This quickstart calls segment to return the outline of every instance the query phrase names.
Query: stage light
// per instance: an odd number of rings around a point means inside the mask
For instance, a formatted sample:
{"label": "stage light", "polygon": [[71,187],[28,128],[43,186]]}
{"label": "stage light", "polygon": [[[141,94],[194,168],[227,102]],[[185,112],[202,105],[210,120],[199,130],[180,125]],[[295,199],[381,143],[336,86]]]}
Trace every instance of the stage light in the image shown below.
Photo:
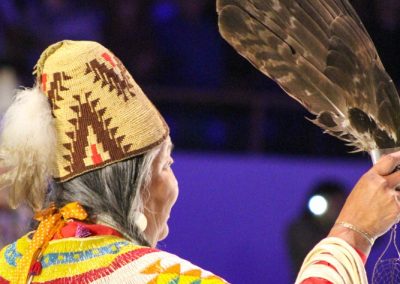
{"label": "stage light", "polygon": [[328,208],[328,203],[325,197],[324,197],[320,195],[314,195],[309,199],[308,206],[309,209],[312,214],[319,216],[323,215],[327,210]]}

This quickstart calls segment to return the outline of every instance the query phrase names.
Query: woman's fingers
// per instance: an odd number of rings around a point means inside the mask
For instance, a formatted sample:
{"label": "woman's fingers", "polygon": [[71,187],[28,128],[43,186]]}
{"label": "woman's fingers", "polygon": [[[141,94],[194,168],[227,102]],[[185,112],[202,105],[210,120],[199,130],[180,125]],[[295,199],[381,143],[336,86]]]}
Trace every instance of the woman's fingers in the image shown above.
{"label": "woman's fingers", "polygon": [[[383,176],[377,173],[377,169],[373,168],[362,176],[349,196],[339,216],[338,220],[348,222],[368,232],[376,238],[386,232],[398,219],[400,212],[400,193],[394,189],[400,185],[400,171]],[[396,163],[393,158],[388,158],[379,163],[378,170],[384,170],[384,166],[388,172]],[[394,158],[400,158],[399,156]]]}
{"label": "woman's fingers", "polygon": [[395,170],[398,165],[400,165],[400,152],[396,152],[384,156],[376,163],[372,169],[376,171],[379,175],[385,176],[390,174]]}
{"label": "woman's fingers", "polygon": [[386,187],[390,189],[400,190],[400,171],[395,171],[395,172],[390,174],[383,177],[386,181],[387,183]]}

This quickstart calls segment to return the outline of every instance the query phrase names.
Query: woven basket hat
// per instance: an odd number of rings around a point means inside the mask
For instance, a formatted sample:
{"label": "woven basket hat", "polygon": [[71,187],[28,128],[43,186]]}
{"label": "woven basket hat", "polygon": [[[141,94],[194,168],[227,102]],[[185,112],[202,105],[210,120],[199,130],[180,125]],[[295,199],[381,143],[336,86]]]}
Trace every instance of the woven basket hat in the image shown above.
{"label": "woven basket hat", "polygon": [[54,117],[58,141],[56,153],[57,170],[54,177],[61,181],[65,181],[83,173],[143,153],[164,141],[168,134],[168,127],[159,113],[148,99],[118,58],[103,46],[95,42],[85,41],[63,41],[52,45],[43,52],[36,66],[36,76],[42,90],[48,97]]}
{"label": "woven basket hat", "polygon": [[[51,45],[43,52],[35,68],[35,73],[37,77],[37,89],[38,97],[44,98],[46,105],[50,105],[49,113],[55,130],[54,160],[51,175],[55,180],[61,182],[69,180],[84,173],[143,153],[162,143],[169,136],[169,129],[159,112],[148,99],[121,62],[112,52],[96,42],[84,41],[72,41],[66,40]],[[2,133],[1,154],[5,155],[20,168],[17,172],[31,171],[24,176],[37,176],[39,171],[29,170],[32,166],[25,161],[24,155],[34,155],[35,150],[26,150],[25,154],[20,150],[28,147],[22,142],[16,142],[8,137],[15,135],[6,128]],[[19,174],[11,174],[0,177],[4,180],[8,178],[9,183],[13,186],[21,188],[27,184],[39,186],[44,181],[28,180],[15,175]],[[6,113],[5,121],[15,125],[12,121],[13,116]],[[35,157],[31,158],[33,166],[35,160],[44,156],[38,153]],[[10,198],[16,200],[13,205],[18,205],[18,195]],[[38,135],[29,126],[26,131],[32,131],[32,135]],[[27,111],[18,110],[18,117]],[[36,115],[22,121],[36,119]],[[23,100],[17,96],[16,102]],[[17,195],[22,189],[14,191]],[[38,202],[32,206],[38,208]],[[38,170],[44,166],[37,166]],[[26,107],[30,110],[31,106]]]}

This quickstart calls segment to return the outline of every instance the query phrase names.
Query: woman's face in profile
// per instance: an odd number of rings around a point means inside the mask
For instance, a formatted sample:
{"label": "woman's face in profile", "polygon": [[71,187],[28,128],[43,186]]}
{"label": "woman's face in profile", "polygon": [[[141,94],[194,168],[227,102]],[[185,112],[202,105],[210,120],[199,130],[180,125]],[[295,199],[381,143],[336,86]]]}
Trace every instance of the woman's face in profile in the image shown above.
{"label": "woman's face in profile", "polygon": [[171,154],[173,146],[169,137],[166,142],[163,144],[159,153],[155,159],[153,164],[152,175],[148,190],[149,192],[149,196],[145,202],[145,211],[144,213],[148,221],[148,225],[145,231],[145,235],[153,247],[157,242],[164,239],[168,234],[169,230],[167,222],[169,218],[171,210],[177,199],[178,195],[178,183],[171,168],[173,161]]}

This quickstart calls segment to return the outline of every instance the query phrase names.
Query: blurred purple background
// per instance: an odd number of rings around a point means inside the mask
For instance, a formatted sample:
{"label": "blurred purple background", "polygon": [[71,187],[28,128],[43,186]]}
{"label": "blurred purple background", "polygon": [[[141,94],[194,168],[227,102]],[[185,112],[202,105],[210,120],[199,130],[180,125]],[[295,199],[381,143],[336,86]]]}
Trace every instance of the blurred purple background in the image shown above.
{"label": "blurred purple background", "polygon": [[[164,115],[171,128],[171,135],[177,150],[174,167],[180,183],[180,197],[173,211],[170,222],[170,236],[160,244],[160,248],[175,253],[224,277],[232,283],[291,283],[294,275],[288,251],[287,232],[289,224],[302,216],[311,189],[322,180],[335,180],[343,183],[349,192],[359,177],[370,165],[368,155],[350,155],[343,143],[327,135],[322,134],[321,130],[304,119],[308,114],[279,89],[275,84],[257,71],[222,40],[218,33],[214,0],[138,0],[134,1],[116,0],[0,0],[0,114],[10,105],[14,87],[19,85],[30,86],[34,83],[31,73],[41,51],[50,44],[63,39],[96,40],[108,47],[121,59],[137,81]],[[397,84],[400,78],[400,57],[397,53],[400,45],[400,2],[395,0],[351,0],[376,44],[386,68]],[[22,220],[27,214],[23,212],[13,216],[0,197],[0,247],[27,229]],[[378,241],[367,265],[369,272],[386,241]],[[299,244],[309,241],[299,234]]]}
{"label": "blurred purple background", "polygon": [[[329,160],[271,156],[259,157],[236,155],[177,153],[174,157],[175,161],[174,169],[179,181],[180,195],[177,203],[173,209],[170,221],[170,236],[160,244],[160,248],[175,253],[224,277],[233,283],[294,283],[286,241],[287,225],[301,214],[309,189],[322,180],[333,179],[341,182],[350,190],[358,179],[371,165],[367,157],[362,161],[348,161],[337,159]],[[383,250],[386,240],[377,243],[368,262],[368,269],[370,274],[378,256]],[[299,234],[298,242],[306,241]]]}

